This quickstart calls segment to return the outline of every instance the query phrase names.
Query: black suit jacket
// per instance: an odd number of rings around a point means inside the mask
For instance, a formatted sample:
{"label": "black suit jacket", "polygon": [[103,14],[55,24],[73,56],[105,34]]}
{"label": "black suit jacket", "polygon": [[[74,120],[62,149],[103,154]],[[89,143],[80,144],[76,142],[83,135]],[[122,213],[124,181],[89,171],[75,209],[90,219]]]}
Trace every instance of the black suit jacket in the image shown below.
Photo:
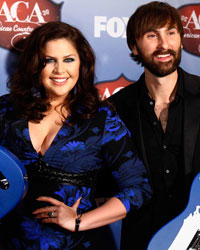
{"label": "black suit jacket", "polygon": [[[199,133],[200,125],[200,77],[186,73],[185,71],[178,67],[178,73],[183,81],[184,91],[183,90],[184,106],[184,123],[183,127],[184,157],[185,181],[189,189],[193,178],[200,170],[200,131]],[[109,99],[114,105],[119,115],[124,122],[131,133],[133,139],[139,153],[142,158],[151,179],[147,156],[145,150],[143,132],[141,128],[140,111],[139,106],[142,101],[139,97],[139,92],[140,84],[144,84],[144,73],[137,82],[132,84],[110,97]],[[139,231],[140,221],[138,220],[144,221],[140,224],[146,225],[144,230],[149,231],[148,241],[151,236],[149,225],[150,224],[145,222],[145,208],[142,208],[141,214],[133,215],[133,218],[129,217],[123,221],[122,230],[122,246],[124,245],[123,249],[129,250],[128,245],[135,242],[133,234],[139,233],[142,234],[142,229]],[[136,247],[131,246],[130,250],[139,249],[141,250],[145,248],[136,244]],[[142,241],[144,237],[136,236],[138,240]],[[139,222],[134,223],[135,218]],[[137,229],[133,229],[137,225]]]}

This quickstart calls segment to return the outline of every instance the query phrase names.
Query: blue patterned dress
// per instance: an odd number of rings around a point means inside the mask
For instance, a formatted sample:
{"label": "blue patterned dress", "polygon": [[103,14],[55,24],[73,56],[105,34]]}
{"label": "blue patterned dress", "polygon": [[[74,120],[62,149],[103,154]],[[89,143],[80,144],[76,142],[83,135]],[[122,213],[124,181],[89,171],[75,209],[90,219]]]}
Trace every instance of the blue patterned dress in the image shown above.
{"label": "blue patterned dress", "polygon": [[[0,117],[1,135],[0,144],[8,149],[12,152],[27,166],[39,160],[44,162],[57,169],[71,173],[82,173],[90,171],[98,172],[104,165],[111,172],[115,179],[119,188],[119,192],[115,195],[124,205],[127,211],[139,209],[150,198],[151,190],[145,168],[134,150],[129,133],[124,125],[115,112],[110,111],[108,107],[101,106],[92,119],[79,122],[72,127],[67,125],[68,121],[63,125],[50,146],[43,156],[39,156],[32,145],[28,128],[28,121],[24,119],[17,120],[13,120],[12,107],[8,101],[8,95],[0,97]],[[18,207],[3,219],[4,229],[0,236],[0,249],[52,250],[71,249],[96,249],[92,242],[91,235],[91,230],[83,232],[74,233],[64,229],[54,224],[43,224],[32,215],[32,211],[39,207],[47,205],[35,200],[38,196],[43,195],[50,196],[62,201],[69,206],[72,206],[79,197],[82,197],[81,202],[78,210],[83,213],[93,208],[94,204],[94,195],[95,185],[91,186],[67,185],[57,183],[34,181],[29,178],[29,185],[28,194]]]}

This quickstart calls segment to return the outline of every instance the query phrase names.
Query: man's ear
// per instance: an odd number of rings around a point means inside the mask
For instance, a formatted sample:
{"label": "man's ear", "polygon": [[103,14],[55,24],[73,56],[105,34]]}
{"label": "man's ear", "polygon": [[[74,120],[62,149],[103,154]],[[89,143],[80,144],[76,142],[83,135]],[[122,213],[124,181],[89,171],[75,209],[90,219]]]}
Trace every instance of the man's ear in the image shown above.
{"label": "man's ear", "polygon": [[132,52],[136,57],[138,54],[138,50],[136,44],[134,44],[132,48]]}

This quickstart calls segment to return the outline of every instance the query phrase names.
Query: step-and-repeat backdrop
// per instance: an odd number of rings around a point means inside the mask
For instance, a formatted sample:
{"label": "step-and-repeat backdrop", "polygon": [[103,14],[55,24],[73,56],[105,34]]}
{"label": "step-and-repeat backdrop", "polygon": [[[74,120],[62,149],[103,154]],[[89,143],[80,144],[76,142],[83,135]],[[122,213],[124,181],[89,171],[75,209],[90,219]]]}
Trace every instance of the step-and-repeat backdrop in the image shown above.
{"label": "step-and-repeat backdrop", "polygon": [[[25,39],[28,34],[36,27],[43,24],[48,21],[59,20],[66,22],[79,28],[87,38],[94,50],[96,55],[96,83],[101,95],[103,99],[108,97],[133,81],[136,81],[144,69],[131,60],[129,56],[130,52],[126,43],[126,25],[130,16],[136,9],[140,5],[149,2],[145,0],[62,0],[0,0],[0,95],[7,93],[6,84],[9,75],[14,69],[16,61],[16,51],[20,51],[20,45],[16,45],[20,39]],[[181,66],[188,72],[200,75],[200,0],[167,0],[167,2],[178,9],[183,23],[185,33],[183,43],[183,49]]]}
{"label": "step-and-repeat backdrop", "polygon": [[[0,96],[8,92],[6,85],[9,76],[15,68],[17,55],[17,51],[21,50],[19,41],[25,38],[36,27],[49,21],[60,20],[68,23],[80,29],[86,37],[95,51],[96,57],[96,78],[95,82],[100,92],[102,99],[104,99],[131,83],[137,80],[144,69],[131,60],[129,56],[130,52],[126,43],[126,26],[129,18],[139,5],[150,2],[145,0],[49,0],[0,0]],[[196,75],[200,75],[200,0],[167,0],[165,1],[177,8],[180,14],[184,28],[183,51],[181,65],[185,70]],[[116,241],[116,249],[119,249],[120,229],[120,223],[116,223],[111,227],[114,232]]]}

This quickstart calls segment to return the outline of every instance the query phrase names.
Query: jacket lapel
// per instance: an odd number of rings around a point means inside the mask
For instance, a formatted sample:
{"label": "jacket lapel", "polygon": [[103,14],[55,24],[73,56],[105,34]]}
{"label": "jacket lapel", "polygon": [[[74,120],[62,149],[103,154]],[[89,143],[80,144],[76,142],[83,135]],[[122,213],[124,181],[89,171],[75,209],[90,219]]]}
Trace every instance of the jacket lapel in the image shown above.
{"label": "jacket lapel", "polygon": [[[142,84],[144,84],[144,73],[136,83],[135,82],[134,94],[131,95],[135,98],[134,99],[128,106],[129,107],[131,107],[129,116],[133,118],[132,119],[133,124],[130,124],[129,128],[133,127],[137,133],[131,131],[135,140],[136,145],[142,157],[143,161],[145,165],[150,178],[151,176],[148,162],[145,148],[144,143],[144,138],[142,130],[141,120],[140,107],[140,103],[141,99],[140,97],[140,93],[139,89]],[[134,112],[134,113],[131,112],[135,111]]]}
{"label": "jacket lapel", "polygon": [[182,73],[184,86],[184,155],[185,169],[186,175],[190,173],[192,170],[192,164],[195,147],[196,141],[198,134],[200,119],[200,78],[195,78],[183,71]]}

